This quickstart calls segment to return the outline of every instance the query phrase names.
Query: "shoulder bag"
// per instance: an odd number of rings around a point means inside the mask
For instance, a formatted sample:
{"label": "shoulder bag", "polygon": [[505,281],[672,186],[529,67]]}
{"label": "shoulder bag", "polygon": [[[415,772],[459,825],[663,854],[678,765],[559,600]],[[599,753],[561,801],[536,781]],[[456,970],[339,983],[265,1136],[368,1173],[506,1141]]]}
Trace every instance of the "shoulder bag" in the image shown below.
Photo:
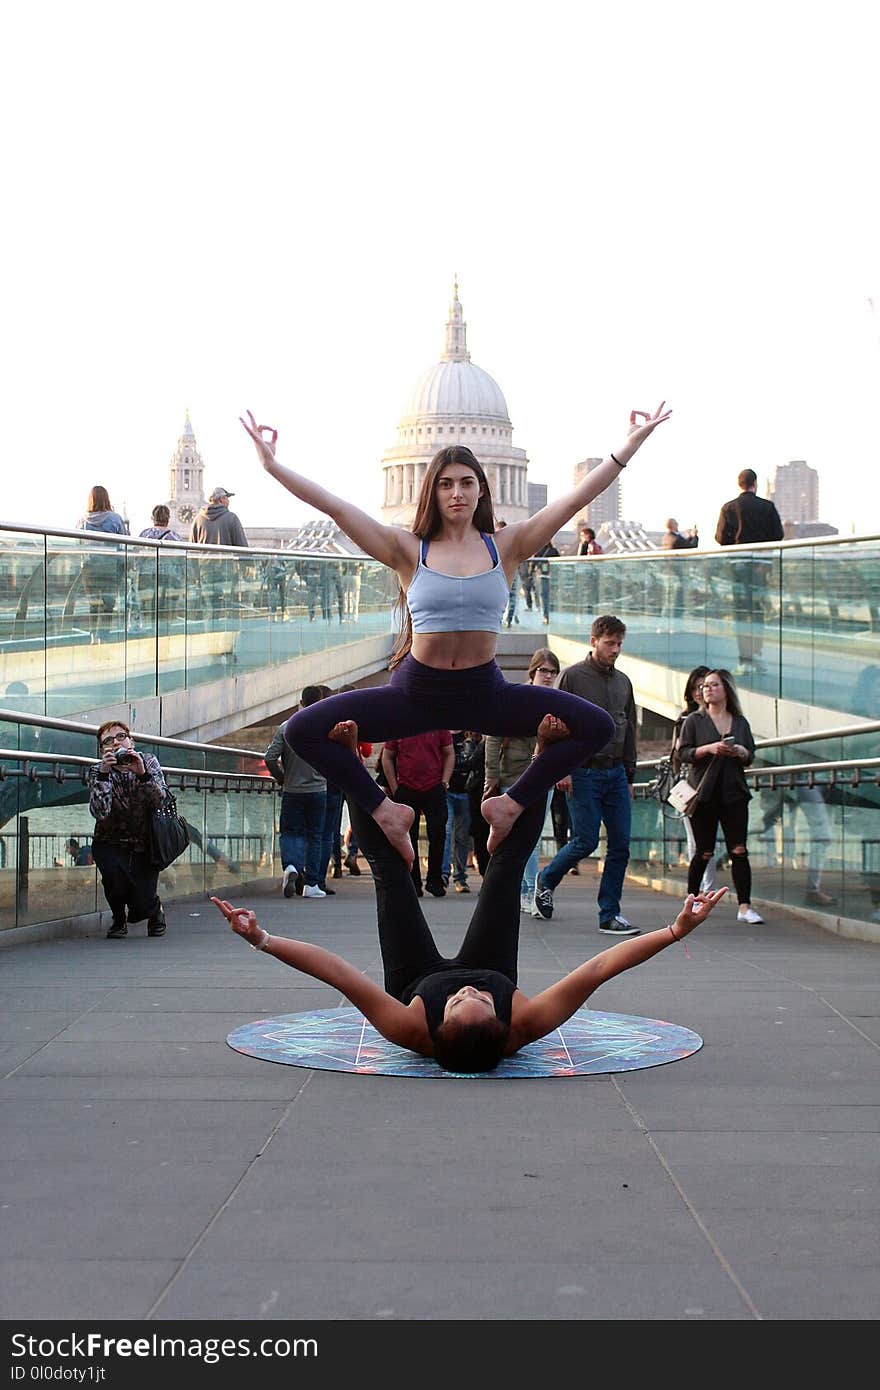
{"label": "shoulder bag", "polygon": [[167,789],[164,801],[151,813],[151,858],[153,865],[161,869],[166,868],[184,852],[190,842],[190,832],[186,823],[177,811],[176,800],[171,791]]}
{"label": "shoulder bag", "polygon": [[686,779],[679,780],[672,788],[666,799],[680,815],[691,817],[698,802],[700,790],[710,769],[716,760],[714,754],[704,770],[696,786],[691,786]]}

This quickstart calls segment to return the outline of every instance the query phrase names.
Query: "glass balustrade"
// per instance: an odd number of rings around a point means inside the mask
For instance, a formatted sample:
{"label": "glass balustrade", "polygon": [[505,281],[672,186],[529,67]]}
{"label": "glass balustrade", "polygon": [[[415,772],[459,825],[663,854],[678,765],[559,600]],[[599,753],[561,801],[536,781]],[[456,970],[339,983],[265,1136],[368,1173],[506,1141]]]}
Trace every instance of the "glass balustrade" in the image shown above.
{"label": "glass balustrade", "polygon": [[685,674],[700,663],[730,669],[742,690],[876,720],[880,715],[880,544],[874,539],[817,544],[807,542],[712,552],[662,552],[555,561],[551,564],[551,633],[586,642],[591,620],[601,613],[614,613],[627,623],[625,654]]}
{"label": "glass balustrade", "polygon": [[[58,754],[59,762],[30,761],[25,778],[9,775],[23,763],[5,758],[0,762],[0,930],[105,910],[106,905],[90,850],[94,828],[82,766],[63,762],[63,757],[97,758],[93,734],[0,721],[0,746],[26,760],[29,754]],[[138,749],[156,756],[167,773],[180,812],[190,825],[191,843],[184,855],[160,875],[159,896],[178,898],[209,892],[228,896],[238,885],[261,872],[270,875],[278,870],[274,859],[277,806],[273,786],[260,759],[226,751],[154,744],[147,738],[137,737]],[[228,775],[244,772],[250,780],[243,783]],[[195,772],[210,772],[209,778],[195,776]]]}
{"label": "glass balustrade", "polygon": [[[748,848],[753,875],[753,897],[786,906],[810,908],[850,919],[880,922],[880,769],[864,767],[854,785],[850,771],[829,769],[822,764],[880,758],[880,732],[759,749],[750,781]],[[641,791],[634,803],[631,869],[640,876],[664,880],[686,893],[689,852],[685,819]],[[717,884],[732,887],[726,848],[720,835],[716,844]],[[786,773],[785,768],[810,767],[811,771]]]}
{"label": "glass balustrade", "polygon": [[0,707],[70,719],[80,711],[188,688],[228,676],[259,670],[371,636],[390,634],[397,582],[385,567],[373,561],[264,551],[222,551],[215,547],[155,544],[132,539],[0,530]]}

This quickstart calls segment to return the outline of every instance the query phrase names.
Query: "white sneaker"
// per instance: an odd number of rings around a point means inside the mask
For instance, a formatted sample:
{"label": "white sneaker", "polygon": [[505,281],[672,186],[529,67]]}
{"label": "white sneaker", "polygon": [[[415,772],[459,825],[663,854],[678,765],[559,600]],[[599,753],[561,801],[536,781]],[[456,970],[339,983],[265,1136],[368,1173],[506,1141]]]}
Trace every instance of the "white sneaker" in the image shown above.
{"label": "white sneaker", "polygon": [[525,891],[521,892],[520,909],[522,914],[529,915],[533,913],[534,903],[534,899],[532,895]]}
{"label": "white sneaker", "polygon": [[305,898],[326,898],[326,893],[316,885],[310,885],[306,884],[304,887],[302,896]]}
{"label": "white sneaker", "polygon": [[752,907],[740,908],[737,914],[737,921],[744,922],[751,924],[760,924],[764,923],[764,918]]}
{"label": "white sneaker", "polygon": [[298,872],[297,868],[292,865],[286,865],[283,871],[282,884],[282,893],[285,898],[289,898],[293,896],[295,891],[295,882]]}

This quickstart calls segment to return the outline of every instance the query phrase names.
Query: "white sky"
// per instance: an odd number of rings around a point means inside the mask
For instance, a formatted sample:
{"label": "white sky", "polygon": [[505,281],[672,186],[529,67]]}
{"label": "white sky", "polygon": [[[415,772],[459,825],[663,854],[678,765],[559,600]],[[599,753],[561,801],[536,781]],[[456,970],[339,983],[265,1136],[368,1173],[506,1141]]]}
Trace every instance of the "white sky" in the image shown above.
{"label": "white sky", "polygon": [[458,270],[472,358],[499,381],[533,480],[567,488],[575,460],[616,447],[632,406],[649,409],[665,397],[676,413],[627,470],[624,511],[654,528],[671,512],[710,541],[720,503],[735,494],[738,469],[752,465],[763,482],[778,463],[801,457],[820,470],[822,518],[847,531],[880,532],[877,417],[880,327],[868,304],[879,292],[877,19],[862,1],[739,4],[458,0],[305,5],[274,0],[138,5],[49,0],[5,11],[0,77],[3,193],[0,381],[5,396],[2,517],[12,521],[73,526],[93,483],[102,482],[138,532],[167,491],[167,465],[189,407],[210,486],[225,484],[245,525],[292,524],[308,513],[262,472],[236,418],[247,406],[280,429],[279,457],[376,511],[381,499],[381,460],[414,379],[439,356],[454,270]]}

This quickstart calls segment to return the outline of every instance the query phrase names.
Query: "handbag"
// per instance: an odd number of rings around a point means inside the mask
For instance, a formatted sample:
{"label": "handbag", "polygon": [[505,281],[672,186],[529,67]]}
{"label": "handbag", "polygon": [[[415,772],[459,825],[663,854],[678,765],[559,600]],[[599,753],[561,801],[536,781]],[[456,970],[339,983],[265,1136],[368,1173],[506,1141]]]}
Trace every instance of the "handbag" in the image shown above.
{"label": "handbag", "polygon": [[685,778],[675,783],[667,796],[667,801],[679,814],[686,815],[698,795],[698,788],[691,786]]}
{"label": "handbag", "polygon": [[190,842],[190,832],[186,822],[178,813],[175,798],[170,790],[166,790],[166,796],[162,803],[152,811],[150,824],[151,836],[151,858],[153,865],[161,869],[166,868],[184,852]]}
{"label": "handbag", "polygon": [[704,770],[696,786],[691,786],[687,780],[683,779],[674,784],[666,799],[680,815],[691,817],[698,803],[700,790],[710,769],[716,760],[714,754]]}

